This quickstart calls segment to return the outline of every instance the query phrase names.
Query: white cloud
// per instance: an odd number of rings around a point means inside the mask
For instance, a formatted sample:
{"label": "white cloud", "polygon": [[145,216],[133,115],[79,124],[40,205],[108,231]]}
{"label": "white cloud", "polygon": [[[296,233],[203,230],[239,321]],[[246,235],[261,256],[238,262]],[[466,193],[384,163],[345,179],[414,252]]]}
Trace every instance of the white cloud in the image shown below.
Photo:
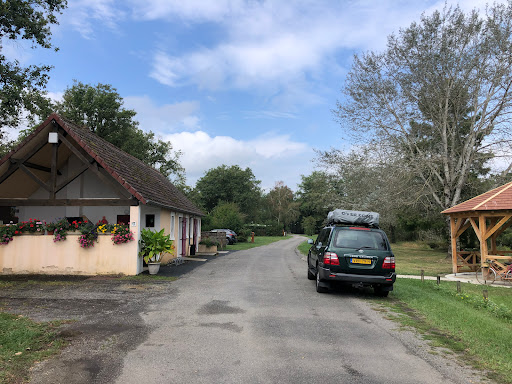
{"label": "white cloud", "polygon": [[287,135],[280,135],[266,134],[249,141],[238,140],[228,136],[219,136],[213,137],[203,131],[183,132],[169,135],[164,138],[170,141],[176,150],[181,150],[183,154],[180,160],[186,171],[188,185],[195,185],[196,181],[208,170],[224,164],[229,166],[238,165],[243,168],[250,167],[257,179],[262,181],[262,188],[267,189],[272,188],[276,181],[282,180],[291,188],[295,190],[301,174],[308,174],[312,168],[308,162],[314,155],[312,150],[306,144],[294,141]]}
{"label": "white cloud", "polygon": [[[328,69],[339,50],[384,49],[388,35],[418,19],[426,4],[430,11],[443,8],[444,1],[425,3],[405,1],[365,1],[336,3],[318,0],[295,2],[285,2],[263,1],[259,2],[222,0],[218,2],[149,0],[140,8],[145,18],[154,19],[180,18],[192,24],[204,21],[215,22],[222,34],[216,44],[207,48],[199,47],[179,56],[160,50],[154,54],[154,61],[151,76],[166,85],[175,86],[186,84],[194,84],[201,88],[216,89],[225,87],[247,89],[272,85],[283,86],[308,74],[320,74]],[[471,8],[485,4],[484,0],[472,0]]]}
{"label": "white cloud", "polygon": [[126,13],[116,4],[116,0],[73,0],[68,2],[68,8],[63,12],[63,16],[58,19],[63,24],[69,24],[86,39],[99,38],[97,34],[97,24],[106,27],[113,31],[118,31],[118,23],[126,17]]}
{"label": "white cloud", "polygon": [[164,134],[181,130],[194,130],[198,128],[200,119],[196,114],[199,109],[199,103],[195,101],[185,101],[173,104],[166,104],[158,107],[148,96],[130,96],[124,98],[124,107],[135,110],[137,114],[135,118],[140,124],[140,128],[146,131],[150,130],[159,134]]}

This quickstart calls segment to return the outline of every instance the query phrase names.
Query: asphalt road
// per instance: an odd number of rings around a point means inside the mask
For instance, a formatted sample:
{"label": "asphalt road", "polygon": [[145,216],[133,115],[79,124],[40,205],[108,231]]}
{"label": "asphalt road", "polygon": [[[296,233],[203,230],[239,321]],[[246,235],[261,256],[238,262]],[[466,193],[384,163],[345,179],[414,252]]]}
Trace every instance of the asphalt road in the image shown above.
{"label": "asphalt road", "polygon": [[173,288],[158,300],[152,300],[140,315],[144,323],[145,339],[124,356],[115,382],[120,384],[139,383],[410,383],[471,383],[480,382],[477,374],[455,362],[455,358],[436,350],[412,332],[400,329],[399,325],[386,319],[383,313],[374,309],[375,303],[366,299],[372,292],[341,291],[324,294],[315,293],[314,282],[306,279],[306,262],[294,249],[303,238],[296,237],[264,247],[231,253],[207,262],[172,283]]}

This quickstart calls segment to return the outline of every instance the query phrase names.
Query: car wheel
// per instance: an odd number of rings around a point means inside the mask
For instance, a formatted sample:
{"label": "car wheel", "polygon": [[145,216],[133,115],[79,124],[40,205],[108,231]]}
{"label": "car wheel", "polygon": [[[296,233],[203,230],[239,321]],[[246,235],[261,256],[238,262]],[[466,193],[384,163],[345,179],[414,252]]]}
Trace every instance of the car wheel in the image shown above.
{"label": "car wheel", "polygon": [[315,278],[315,274],[312,273],[310,267],[309,258],[308,256],[307,267],[307,276],[308,280],[314,280]]}
{"label": "car wheel", "polygon": [[389,295],[389,291],[388,290],[384,290],[381,288],[374,288],[374,292],[375,296],[382,297],[387,297]]}
{"label": "car wheel", "polygon": [[320,280],[318,268],[317,267],[316,276],[316,291],[319,293],[325,293],[329,290],[325,287],[320,285]]}

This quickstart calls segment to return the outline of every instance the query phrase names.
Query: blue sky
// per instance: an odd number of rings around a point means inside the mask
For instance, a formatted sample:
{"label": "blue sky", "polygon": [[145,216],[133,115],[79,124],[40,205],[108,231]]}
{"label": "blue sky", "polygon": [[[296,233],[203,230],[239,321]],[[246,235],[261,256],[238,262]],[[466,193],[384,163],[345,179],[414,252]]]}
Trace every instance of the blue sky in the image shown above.
{"label": "blue sky", "polygon": [[[50,64],[54,66],[47,89],[52,98],[58,99],[74,79],[89,84],[105,83],[114,86],[125,100],[125,107],[136,110],[141,129],[151,130],[183,152],[181,163],[186,168],[187,184],[192,186],[209,169],[222,164],[250,167],[267,192],[279,180],[295,190],[303,175],[309,175],[314,169],[315,149],[326,150],[332,147],[347,149],[352,145],[334,120],[331,111],[335,106],[354,54],[371,50],[382,51],[388,35],[420,19],[422,12],[429,13],[444,6],[444,1],[411,0],[351,1],[313,0],[290,1],[198,0],[69,0],[69,6],[59,18],[60,25],[53,28],[53,44],[61,49],[57,52],[34,50],[22,43],[3,46],[7,58],[16,58],[23,64]],[[485,1],[470,0],[461,2],[462,9],[483,8]]]}

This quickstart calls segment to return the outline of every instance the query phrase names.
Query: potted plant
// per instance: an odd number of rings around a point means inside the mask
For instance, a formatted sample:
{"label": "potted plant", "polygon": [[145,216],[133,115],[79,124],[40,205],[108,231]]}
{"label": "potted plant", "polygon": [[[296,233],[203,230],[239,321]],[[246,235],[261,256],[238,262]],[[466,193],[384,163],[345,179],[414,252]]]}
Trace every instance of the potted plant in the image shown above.
{"label": "potted plant", "polygon": [[89,248],[94,246],[94,242],[98,240],[98,235],[97,226],[96,226],[89,222],[90,223],[82,224],[79,228],[81,234],[78,239],[81,248]]}
{"label": "potted plant", "polygon": [[170,238],[170,235],[164,235],[164,229],[157,232],[146,228],[141,231],[141,237],[140,241],[141,249],[139,255],[143,257],[144,261],[148,264],[149,273],[154,274],[158,273],[161,259],[164,253],[172,253],[174,249],[173,242]]}
{"label": "potted plant", "polygon": [[70,229],[70,225],[67,219],[65,218],[60,218],[62,219],[58,219],[55,223],[51,223],[55,225],[54,230],[54,237],[53,241],[56,242],[66,240],[67,233]]}

